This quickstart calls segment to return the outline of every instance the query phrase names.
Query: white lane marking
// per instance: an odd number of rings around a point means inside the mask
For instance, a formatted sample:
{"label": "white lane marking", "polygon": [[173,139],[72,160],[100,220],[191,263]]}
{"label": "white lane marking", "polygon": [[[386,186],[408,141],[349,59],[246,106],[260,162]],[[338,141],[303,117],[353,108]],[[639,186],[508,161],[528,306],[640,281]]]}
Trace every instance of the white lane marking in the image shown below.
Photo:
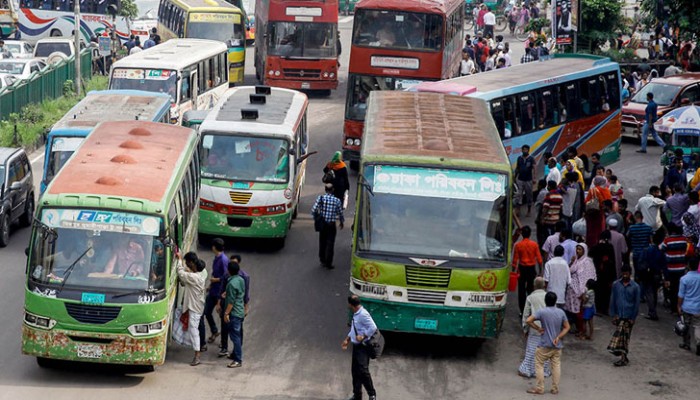
{"label": "white lane marking", "polygon": [[354,17],[352,16],[347,16],[347,17],[340,19],[338,22],[342,24],[343,23],[351,22],[352,21]]}
{"label": "white lane marking", "polygon": [[31,164],[34,164],[40,160],[44,157],[44,155],[43,151],[40,155],[31,160]]}

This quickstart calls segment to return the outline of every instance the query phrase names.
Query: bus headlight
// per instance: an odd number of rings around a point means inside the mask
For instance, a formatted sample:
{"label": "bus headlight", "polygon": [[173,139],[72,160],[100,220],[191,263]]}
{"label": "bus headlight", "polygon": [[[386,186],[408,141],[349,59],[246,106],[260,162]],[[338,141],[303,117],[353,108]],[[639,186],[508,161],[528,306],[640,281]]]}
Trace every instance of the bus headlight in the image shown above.
{"label": "bus headlight", "polygon": [[49,330],[53,328],[56,324],[55,320],[30,313],[25,311],[24,322],[28,325],[41,329]]}
{"label": "bus headlight", "polygon": [[347,138],[345,142],[347,146],[348,145],[353,145],[353,139],[351,138]]}
{"label": "bus headlight", "polygon": [[330,78],[334,78],[335,77],[335,73],[331,72],[329,76]]}
{"label": "bus headlight", "polygon": [[275,72],[272,70],[270,70],[269,73],[270,76],[274,76]]}
{"label": "bus headlight", "polygon": [[278,205],[270,206],[266,208],[266,214],[270,215],[271,214],[280,214],[285,212],[286,211],[286,207],[283,203]]}
{"label": "bus headlight", "polygon": [[156,334],[162,332],[166,326],[166,319],[159,321],[147,324],[138,324],[132,325],[128,327],[129,332],[134,336],[139,336]]}
{"label": "bus headlight", "polygon": [[281,74],[282,73],[278,70],[274,72],[275,76],[280,76]]}
{"label": "bus headlight", "polygon": [[324,78],[328,78],[329,77],[329,73],[328,72],[324,72],[323,75]]}
{"label": "bus headlight", "polygon": [[357,138],[358,139],[354,139],[353,144],[356,146],[360,146],[361,144],[361,139]]}

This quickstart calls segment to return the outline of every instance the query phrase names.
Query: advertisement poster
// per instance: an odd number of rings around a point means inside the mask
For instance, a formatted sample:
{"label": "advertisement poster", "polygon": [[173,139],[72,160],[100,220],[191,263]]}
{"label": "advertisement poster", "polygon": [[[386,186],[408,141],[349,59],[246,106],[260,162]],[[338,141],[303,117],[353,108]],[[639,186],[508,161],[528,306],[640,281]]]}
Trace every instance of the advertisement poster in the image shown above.
{"label": "advertisement poster", "polygon": [[556,44],[559,45],[569,45],[573,43],[573,38],[578,26],[578,20],[579,0],[555,0],[555,5],[553,13],[553,27],[552,31],[555,32]]}

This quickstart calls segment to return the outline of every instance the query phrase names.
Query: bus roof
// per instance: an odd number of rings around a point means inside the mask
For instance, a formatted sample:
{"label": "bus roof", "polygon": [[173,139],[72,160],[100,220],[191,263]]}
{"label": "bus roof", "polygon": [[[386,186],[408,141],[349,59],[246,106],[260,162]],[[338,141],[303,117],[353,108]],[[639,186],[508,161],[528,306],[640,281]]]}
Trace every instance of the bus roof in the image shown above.
{"label": "bus roof", "polygon": [[192,129],[152,122],[136,121],[102,122],[87,138],[54,179],[47,190],[46,195],[82,194],[124,197],[162,203],[174,175],[178,170],[178,164],[184,157],[190,142],[196,140],[196,134]]}
{"label": "bus roof", "polygon": [[222,42],[203,39],[188,39],[171,39],[158,45],[134,54],[128,56],[114,63],[112,69],[119,68],[144,68],[180,70],[193,64],[193,60],[201,60],[215,55],[227,51],[226,45]]}
{"label": "bus roof", "polygon": [[499,69],[482,73],[455,78],[438,82],[423,82],[414,88],[418,91],[435,91],[439,88],[451,88],[453,92],[459,91],[458,87],[466,88],[466,86],[475,87],[478,93],[485,93],[537,82],[545,80],[554,84],[558,79],[568,75],[574,75],[579,72],[596,69],[603,67],[618,68],[618,64],[605,57],[586,56],[582,55],[561,56],[557,55],[552,60],[514,65],[508,68]]}
{"label": "bus roof", "polygon": [[362,149],[362,156],[401,156],[405,157],[451,159],[470,160],[485,163],[501,163],[510,167],[509,159],[500,140],[495,124],[491,119],[487,104],[483,100],[442,94],[393,91],[371,91],[365,124],[365,136]]}
{"label": "bus roof", "polygon": [[[293,136],[297,126],[308,104],[307,96],[299,91],[275,87],[259,86],[243,86],[230,89],[222,96],[201,125],[200,132],[211,131],[245,133],[260,133],[278,135],[288,138]],[[257,118],[243,118],[243,112],[257,112]],[[254,103],[255,98],[264,99],[264,103]],[[262,94],[269,91],[268,95]]]}
{"label": "bus roof", "polygon": [[409,12],[424,13],[436,13],[445,14],[464,3],[464,0],[412,0],[408,1],[404,0],[360,0],[355,4],[355,9],[397,10]]}
{"label": "bus roof", "polygon": [[[189,11],[205,11],[228,12],[234,12],[232,11],[242,12],[239,8],[232,4],[224,0],[169,0],[172,2],[181,6],[185,9]],[[220,9],[224,8],[225,10]],[[196,9],[198,10],[191,10]]]}
{"label": "bus roof", "polygon": [[99,123],[105,121],[139,120],[151,121],[164,114],[170,109],[170,96],[164,93],[156,93],[132,90],[106,90],[102,91],[92,91],[61,118],[52,128],[52,132],[59,129],[72,129],[91,130]]}

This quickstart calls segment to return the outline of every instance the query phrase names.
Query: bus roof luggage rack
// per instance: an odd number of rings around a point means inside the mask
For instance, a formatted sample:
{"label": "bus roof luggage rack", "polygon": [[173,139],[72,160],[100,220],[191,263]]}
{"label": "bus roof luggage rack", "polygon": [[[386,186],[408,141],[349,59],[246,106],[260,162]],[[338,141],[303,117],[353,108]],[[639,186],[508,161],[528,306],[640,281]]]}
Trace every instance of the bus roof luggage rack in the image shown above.
{"label": "bus roof luggage rack", "polygon": [[266,104],[266,95],[255,93],[257,94],[250,94],[249,99],[250,97],[250,104],[262,104],[262,105]]}
{"label": "bus roof luggage rack", "polygon": [[262,95],[271,95],[271,87],[266,85],[256,85],[255,88],[255,94]]}
{"label": "bus roof luggage rack", "polygon": [[257,120],[259,115],[258,110],[254,109],[248,109],[242,108],[241,111],[241,118],[244,120]]}

